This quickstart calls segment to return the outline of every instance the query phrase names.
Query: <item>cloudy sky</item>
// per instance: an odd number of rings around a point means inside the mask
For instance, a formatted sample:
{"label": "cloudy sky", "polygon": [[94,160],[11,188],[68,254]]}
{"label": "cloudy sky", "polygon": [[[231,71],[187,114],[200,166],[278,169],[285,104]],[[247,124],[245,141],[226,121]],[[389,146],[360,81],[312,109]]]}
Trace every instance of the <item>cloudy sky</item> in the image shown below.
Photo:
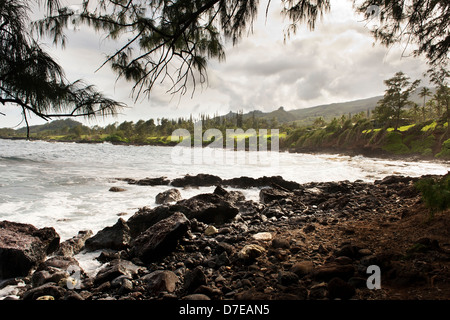
{"label": "cloudy sky", "polygon": [[[133,121],[162,118],[188,117],[191,113],[195,116],[201,113],[222,114],[242,109],[246,111],[256,110],[271,111],[281,106],[287,110],[310,107],[323,104],[360,99],[384,94],[383,80],[393,76],[397,71],[402,71],[413,79],[419,79],[427,68],[423,59],[405,57],[401,46],[390,48],[376,45],[362,16],[355,15],[350,0],[331,0],[331,11],[316,25],[316,29],[311,32],[304,27],[284,43],[284,30],[288,23],[281,16],[278,1],[272,1],[267,22],[264,13],[266,1],[262,0],[259,18],[255,23],[253,32],[236,46],[229,45],[226,50],[226,62],[210,60],[208,72],[209,86],[197,87],[193,98],[189,92],[183,97],[166,94],[164,87],[155,87],[150,99],[144,98],[135,102],[131,95],[132,82],[116,81],[116,75],[106,66],[95,72],[105,59],[118,45],[106,40],[104,34],[97,34],[88,28],[68,33],[68,43],[65,49],[56,48],[48,43],[47,48],[64,68],[70,80],[83,79],[96,86],[108,96],[126,103],[129,107],[116,118],[82,121],[89,125],[105,125],[112,122]],[[12,106],[1,110],[8,116],[0,116],[0,127],[12,127],[20,123],[22,118],[16,108]],[[33,124],[43,123],[36,117],[29,121]],[[77,0],[66,0],[62,3],[77,4]]]}

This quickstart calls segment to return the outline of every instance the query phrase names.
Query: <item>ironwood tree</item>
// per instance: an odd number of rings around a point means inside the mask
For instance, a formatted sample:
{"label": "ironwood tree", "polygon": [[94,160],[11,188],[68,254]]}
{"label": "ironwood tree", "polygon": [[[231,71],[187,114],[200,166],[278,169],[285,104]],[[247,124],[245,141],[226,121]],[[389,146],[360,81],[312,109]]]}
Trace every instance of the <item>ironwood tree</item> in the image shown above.
{"label": "ironwood tree", "polygon": [[[225,41],[237,44],[242,37],[249,34],[259,11],[264,9],[259,0],[83,0],[80,9],[60,8],[56,14],[47,17],[35,24],[41,35],[50,35],[55,43],[65,43],[64,29],[70,24],[86,24],[106,33],[109,38],[118,40],[117,49],[108,56],[104,64],[110,64],[119,76],[134,82],[133,93],[136,99],[142,94],[149,94],[156,82],[169,81],[168,92],[185,94],[190,87],[194,93],[196,85],[207,81],[207,62],[211,59],[225,60]],[[348,0],[353,2],[355,11],[362,13],[367,20],[376,20],[379,25],[372,31],[375,39],[388,46],[398,42],[407,42],[418,47],[413,51],[417,55],[425,55],[432,66],[448,61],[450,10],[450,3],[446,0]],[[280,0],[282,7],[282,15],[289,20],[284,32],[286,38],[298,31],[299,25],[306,24],[312,31],[315,27],[317,19],[330,10],[330,0]],[[268,10],[274,1],[269,0],[265,6],[266,20]]]}
{"label": "ironwood tree", "polygon": [[384,81],[384,82],[387,87],[383,99],[380,100],[374,111],[375,117],[382,122],[393,122],[394,127],[394,131],[398,131],[402,112],[406,106],[414,106],[414,103],[409,100],[412,92],[417,88],[420,83],[420,80],[416,80],[411,83],[410,78],[400,71],[396,73],[393,77]]}
{"label": "ironwood tree", "polygon": [[[13,104],[20,108],[28,129],[28,116],[32,114],[46,120],[59,117],[91,117],[113,115],[125,105],[106,97],[93,86],[85,84],[81,79],[73,82],[68,81],[61,66],[48,54],[42,48],[36,39],[32,36],[29,24],[30,4],[39,0],[32,1],[12,0],[0,0],[0,105]],[[43,4],[50,15],[60,10],[59,2],[55,0],[49,0]],[[7,115],[1,111],[2,116]]]}

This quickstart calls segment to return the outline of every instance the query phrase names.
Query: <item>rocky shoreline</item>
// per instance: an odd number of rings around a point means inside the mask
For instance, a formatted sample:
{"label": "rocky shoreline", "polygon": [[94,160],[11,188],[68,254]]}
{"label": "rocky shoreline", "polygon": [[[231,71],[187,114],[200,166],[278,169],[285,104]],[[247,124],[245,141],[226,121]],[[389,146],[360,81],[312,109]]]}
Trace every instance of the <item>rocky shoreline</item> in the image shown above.
{"label": "rocky shoreline", "polygon": [[[336,155],[336,154],[346,156],[363,156],[368,158],[389,160],[398,161],[407,161],[411,162],[418,161],[431,161],[441,163],[450,163],[450,159],[438,159],[433,156],[416,153],[417,154],[397,155],[384,150],[381,148],[368,146],[364,147],[354,146],[349,146],[345,148],[328,147],[314,148],[300,148],[280,147],[279,152],[284,152],[302,154],[309,154],[318,155],[323,154],[327,155],[331,154]],[[179,143],[177,142],[166,144],[162,143],[158,143],[116,142],[94,141],[84,139],[76,140],[66,140],[44,139],[20,137],[0,137],[0,139],[9,140],[22,140],[43,141],[51,143],[68,143],[91,144],[97,144],[110,143],[114,145],[129,146],[147,146],[166,147],[170,148],[175,146]]]}
{"label": "rocky shoreline", "polygon": [[[0,222],[0,279],[0,290],[15,287],[14,292],[5,300],[223,300],[313,300],[354,299],[361,300],[450,299],[450,219],[447,211],[429,221],[419,193],[413,185],[419,178],[392,176],[370,183],[355,181],[300,184],[277,177],[223,179],[210,175],[196,175],[170,180],[163,178],[135,180],[120,178],[132,184],[145,185],[166,185],[172,188],[157,196],[158,207],[142,208],[127,220],[119,218],[117,223],[94,234],[88,230],[80,231],[78,235],[62,243],[53,228],[38,229],[33,226],[6,221]],[[89,276],[80,266],[75,257],[81,251],[103,251],[96,259],[103,264],[96,275]],[[182,200],[178,188],[217,186],[213,192]],[[368,289],[368,266],[378,266],[381,272],[381,289]],[[226,187],[241,188],[260,187],[260,201],[247,201],[241,191],[229,191]]]}

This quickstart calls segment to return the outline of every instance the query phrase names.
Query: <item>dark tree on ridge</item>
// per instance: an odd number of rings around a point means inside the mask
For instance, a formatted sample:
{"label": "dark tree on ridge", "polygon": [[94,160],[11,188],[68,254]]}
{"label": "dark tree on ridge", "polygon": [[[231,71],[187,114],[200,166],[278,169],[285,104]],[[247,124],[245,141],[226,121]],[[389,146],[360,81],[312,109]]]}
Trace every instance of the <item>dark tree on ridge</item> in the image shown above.
{"label": "dark tree on ridge", "polygon": [[[23,117],[28,128],[28,115],[33,114],[46,120],[58,117],[91,117],[113,115],[125,105],[105,97],[92,86],[84,84],[81,80],[70,82],[66,79],[63,69],[53,58],[44,51],[36,40],[31,35],[29,25],[30,4],[39,0],[32,1],[16,0],[0,0],[0,105],[12,104],[17,105],[22,111]],[[45,5],[49,15],[59,11],[59,3],[55,0],[48,0]],[[2,111],[0,115],[5,115]]]}

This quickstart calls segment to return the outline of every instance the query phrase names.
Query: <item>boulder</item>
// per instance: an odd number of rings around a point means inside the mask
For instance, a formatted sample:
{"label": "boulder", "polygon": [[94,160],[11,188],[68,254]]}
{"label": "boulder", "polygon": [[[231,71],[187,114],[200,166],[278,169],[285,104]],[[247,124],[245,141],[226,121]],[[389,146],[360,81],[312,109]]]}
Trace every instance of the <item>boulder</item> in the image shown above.
{"label": "boulder", "polygon": [[264,176],[256,179],[254,178],[244,176],[242,177],[223,180],[222,185],[227,186],[238,188],[244,188],[242,189],[257,187],[270,187],[275,185],[282,188],[286,189],[290,191],[297,189],[301,186],[297,182],[288,181],[284,180],[281,176],[274,176],[268,177]]}
{"label": "boulder", "polygon": [[98,285],[106,282],[111,281],[116,278],[123,275],[131,277],[139,272],[142,268],[138,266],[127,260],[121,259],[117,259],[112,261],[103,267],[97,274],[94,281],[94,284]]}
{"label": "boulder", "polygon": [[176,208],[173,206],[166,205],[162,205],[155,208],[144,207],[139,209],[136,213],[127,220],[127,224],[130,229],[130,234],[131,238],[134,238],[158,222],[169,217],[176,212]]}
{"label": "boulder", "polygon": [[173,251],[181,238],[185,235],[189,228],[190,222],[183,213],[177,212],[169,217],[160,221],[153,225],[131,242],[131,248],[130,253],[145,262],[151,262]]}
{"label": "boulder", "polygon": [[243,193],[240,191],[231,190],[229,191],[220,186],[217,186],[214,191],[213,193],[222,197],[227,201],[231,203],[236,203],[241,201],[245,201],[245,197]]}
{"label": "boulder", "polygon": [[172,293],[175,291],[177,282],[179,282],[179,278],[174,272],[167,270],[157,270],[141,278],[143,280],[147,283],[147,290],[153,294],[157,295],[161,292],[165,292]]}
{"label": "boulder", "polygon": [[292,194],[289,192],[282,190],[274,188],[262,188],[259,194],[260,201],[266,204],[271,203],[271,202],[277,200],[281,200],[290,197]]}
{"label": "boulder", "polygon": [[119,218],[116,224],[110,227],[107,227],[98,232],[96,235],[90,238],[85,241],[85,248],[89,251],[93,251],[101,249],[107,249],[120,250],[128,248],[130,240],[130,229],[125,221],[121,218]]}
{"label": "boulder", "polygon": [[173,206],[179,211],[184,213],[188,219],[195,219],[198,221],[208,224],[213,224],[220,225],[230,221],[239,213],[239,209],[222,197],[215,194],[200,194],[188,199],[179,201]]}
{"label": "boulder", "polygon": [[222,179],[220,177],[208,174],[199,174],[195,176],[187,175],[182,178],[177,178],[173,180],[172,179],[171,185],[175,187],[189,187],[212,186],[219,185],[222,183]]}
{"label": "boulder", "polygon": [[54,254],[66,257],[72,257],[72,256],[77,254],[82,250],[85,245],[85,241],[89,238],[92,237],[93,233],[91,230],[82,230],[84,231],[79,231],[77,236],[75,236],[61,243],[58,250]]}
{"label": "boulder", "polygon": [[45,257],[58,249],[60,238],[53,228],[45,228],[39,229],[29,224],[25,224],[7,221],[2,221],[0,224],[0,278],[8,278],[26,276],[32,268],[45,259]]}
{"label": "boulder", "polygon": [[57,300],[62,299],[67,291],[63,288],[59,286],[55,285],[55,283],[50,282],[44,284],[40,286],[27,291],[23,294],[22,299],[27,301],[32,300],[37,300],[41,297],[46,297],[48,298],[41,298],[41,300],[43,299],[50,300],[52,299],[47,296],[49,296],[53,297],[53,300]]}
{"label": "boulder", "polygon": [[196,290],[199,286],[204,285],[207,283],[206,275],[205,274],[200,266],[197,266],[197,267],[193,269],[186,272],[184,279],[184,283],[183,288],[188,292],[192,292]]}
{"label": "boulder", "polygon": [[54,256],[40,263],[36,269],[36,271],[47,270],[59,269],[60,270],[66,270],[70,268],[80,268],[81,270],[79,263],[76,259],[72,257]]}
{"label": "boulder", "polygon": [[160,193],[156,195],[155,202],[157,204],[165,204],[171,202],[175,202],[181,200],[182,198],[180,191],[177,189],[173,188],[166,191]]}
{"label": "boulder", "polygon": [[127,223],[130,229],[130,234],[133,239],[156,223],[164,219],[168,218],[176,212],[181,212],[190,220],[196,219],[197,221],[202,223],[219,225],[230,221],[239,213],[239,209],[229,202],[222,196],[212,193],[200,194],[191,198],[178,201],[177,203],[169,205],[161,205],[152,209],[145,207],[138,210],[133,216],[128,219]]}
{"label": "boulder", "polygon": [[135,181],[134,182],[133,184],[144,186],[150,186],[165,185],[169,185],[170,181],[165,177],[159,177],[157,178],[147,178]]}
{"label": "boulder", "polygon": [[374,184],[377,185],[377,184],[384,185],[389,185],[401,183],[408,184],[412,181],[417,181],[417,178],[408,177],[403,176],[399,175],[401,176],[387,176],[381,180],[375,180]]}
{"label": "boulder", "polygon": [[125,188],[117,187],[112,187],[108,190],[111,192],[123,192],[127,190]]}

